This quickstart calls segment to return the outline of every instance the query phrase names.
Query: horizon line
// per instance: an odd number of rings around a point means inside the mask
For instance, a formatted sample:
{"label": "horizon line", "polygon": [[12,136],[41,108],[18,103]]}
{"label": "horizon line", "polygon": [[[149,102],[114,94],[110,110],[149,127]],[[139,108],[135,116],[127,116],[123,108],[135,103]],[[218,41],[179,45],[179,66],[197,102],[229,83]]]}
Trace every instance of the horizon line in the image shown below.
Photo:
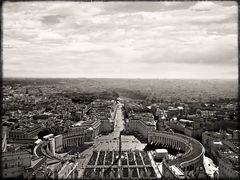
{"label": "horizon line", "polygon": [[131,78],[126,78],[116,77],[112,78],[108,77],[2,77],[2,80],[7,79],[119,79],[134,80],[138,79],[139,80],[238,80],[238,76],[237,78],[137,78],[139,77]]}

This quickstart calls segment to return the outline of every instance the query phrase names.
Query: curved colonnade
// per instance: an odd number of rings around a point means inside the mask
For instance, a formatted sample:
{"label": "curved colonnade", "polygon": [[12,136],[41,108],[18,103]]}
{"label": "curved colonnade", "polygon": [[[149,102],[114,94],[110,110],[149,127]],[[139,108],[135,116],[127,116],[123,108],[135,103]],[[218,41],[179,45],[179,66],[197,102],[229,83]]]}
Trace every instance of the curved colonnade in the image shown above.
{"label": "curved colonnade", "polygon": [[[91,136],[91,131],[90,134],[86,131],[81,128],[74,128],[73,130],[63,134],[62,143],[63,148],[65,148],[75,146],[79,146],[83,144],[85,144],[84,143],[88,137],[89,136]],[[35,156],[39,157],[41,156],[45,156],[49,158],[52,158],[57,159],[53,153],[52,155],[52,150],[50,150],[48,146],[49,146],[50,143],[49,140],[46,140],[35,146],[33,151]],[[56,144],[52,145],[55,146],[55,145]],[[55,150],[54,151],[55,153]]]}
{"label": "curved colonnade", "polygon": [[47,141],[43,142],[42,143],[35,146],[33,151],[35,156],[40,157],[44,156],[51,159],[59,159],[55,157],[54,157],[47,148],[49,142]]}
{"label": "curved colonnade", "polygon": [[74,146],[79,146],[83,144],[84,144],[85,138],[84,134],[81,134],[77,135],[67,135],[63,136],[63,148]]}
{"label": "curved colonnade", "polygon": [[63,135],[62,144],[63,144],[63,148],[65,148],[75,146],[79,146],[83,144],[84,144],[85,140],[86,140],[86,136],[90,135],[90,136],[92,135],[87,133],[90,133],[85,129],[81,127],[75,127],[71,129],[67,132],[62,134]]}
{"label": "curved colonnade", "polygon": [[151,143],[156,143],[167,146],[167,147],[178,150],[184,151],[184,153],[181,157],[177,157],[177,158],[173,160],[167,161],[168,166],[175,165],[186,171],[193,169],[195,170],[200,167],[203,166],[203,156],[205,152],[205,150],[202,144],[198,141],[190,137],[180,134],[176,133],[172,133],[164,131],[160,132],[156,131],[148,133],[148,142]]}

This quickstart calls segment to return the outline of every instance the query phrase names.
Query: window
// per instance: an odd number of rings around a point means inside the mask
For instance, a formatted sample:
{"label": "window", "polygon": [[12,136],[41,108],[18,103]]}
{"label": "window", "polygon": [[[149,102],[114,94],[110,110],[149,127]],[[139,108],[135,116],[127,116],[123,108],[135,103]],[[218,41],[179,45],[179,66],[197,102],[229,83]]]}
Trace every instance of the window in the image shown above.
{"label": "window", "polygon": [[7,164],[5,164],[5,169],[7,169]]}
{"label": "window", "polygon": [[20,167],[20,162],[18,162],[18,167]]}
{"label": "window", "polygon": [[20,159],[19,155],[18,158],[19,159]]}

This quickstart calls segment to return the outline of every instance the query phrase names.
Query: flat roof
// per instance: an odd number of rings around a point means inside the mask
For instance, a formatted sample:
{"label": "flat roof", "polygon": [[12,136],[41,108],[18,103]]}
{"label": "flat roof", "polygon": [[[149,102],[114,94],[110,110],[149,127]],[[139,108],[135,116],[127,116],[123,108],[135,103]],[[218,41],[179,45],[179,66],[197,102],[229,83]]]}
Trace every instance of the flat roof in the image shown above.
{"label": "flat roof", "polygon": [[214,141],[213,144],[217,144],[222,145],[222,142],[220,141]]}
{"label": "flat roof", "polygon": [[183,119],[178,120],[181,122],[189,122],[190,123],[194,121]]}
{"label": "flat roof", "polygon": [[166,149],[156,149],[155,151],[158,153],[168,153],[168,150]]}

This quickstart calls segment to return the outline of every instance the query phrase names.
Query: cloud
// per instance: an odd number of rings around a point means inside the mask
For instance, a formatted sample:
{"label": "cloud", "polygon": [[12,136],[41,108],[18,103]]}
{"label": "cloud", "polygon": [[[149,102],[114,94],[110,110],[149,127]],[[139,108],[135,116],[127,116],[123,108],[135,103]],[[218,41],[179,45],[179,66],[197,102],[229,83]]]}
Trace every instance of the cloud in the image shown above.
{"label": "cloud", "polygon": [[46,24],[47,25],[54,25],[60,22],[60,18],[62,18],[62,16],[58,15],[51,15],[47,16],[44,16],[42,20],[42,22]]}
{"label": "cloud", "polygon": [[40,33],[36,39],[39,40],[56,40],[63,39],[63,37],[59,34],[52,32],[43,32],[41,33]]}
{"label": "cloud", "polygon": [[200,1],[202,2],[197,2],[195,5],[190,8],[190,10],[201,11],[208,11],[221,8],[222,6],[219,5],[213,2],[209,1]]}
{"label": "cloud", "polygon": [[[146,53],[144,57],[135,61],[141,61],[147,63],[154,63],[171,62],[180,63],[203,64],[234,65],[237,63],[236,58],[238,55],[236,50],[237,48],[237,36],[235,35],[222,36],[216,35],[198,36],[194,36],[185,38],[183,37],[181,42],[173,44],[171,42],[166,44],[161,48],[152,48],[149,50],[146,49]],[[159,49],[158,53],[154,53],[158,49]],[[151,56],[151,59],[147,58]],[[218,50],[221,49],[221,51]]]}
{"label": "cloud", "polygon": [[[172,77],[176,76],[184,78],[194,72],[193,77],[207,76],[212,77],[225,77],[223,67],[229,67],[228,71],[235,72],[238,58],[237,49],[237,5],[232,3],[198,2],[94,2],[52,2],[26,2],[4,3],[3,10],[3,45],[4,73],[8,76],[20,75],[33,76],[83,76],[92,77],[96,76],[113,77]],[[212,72],[204,72],[210,65]],[[164,64],[164,72],[158,71]],[[187,67],[184,72],[178,69],[183,69]],[[173,66],[176,70],[172,73]],[[14,71],[15,67],[20,71]]]}

